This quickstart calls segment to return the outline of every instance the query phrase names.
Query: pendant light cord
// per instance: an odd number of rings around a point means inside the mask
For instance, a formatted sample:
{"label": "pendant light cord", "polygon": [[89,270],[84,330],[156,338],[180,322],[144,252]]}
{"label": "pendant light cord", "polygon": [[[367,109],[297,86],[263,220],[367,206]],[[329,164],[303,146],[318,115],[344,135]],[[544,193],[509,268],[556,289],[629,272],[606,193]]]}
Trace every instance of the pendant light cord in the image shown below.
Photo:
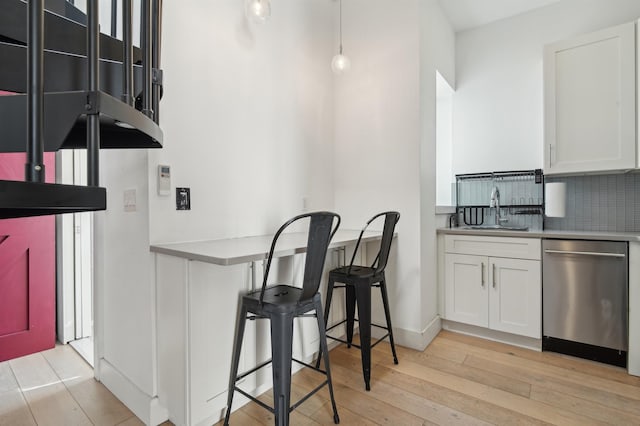
{"label": "pendant light cord", "polygon": [[339,25],[340,41],[340,45],[339,52],[341,56],[343,52],[342,41],[342,0],[340,0],[339,5]]}

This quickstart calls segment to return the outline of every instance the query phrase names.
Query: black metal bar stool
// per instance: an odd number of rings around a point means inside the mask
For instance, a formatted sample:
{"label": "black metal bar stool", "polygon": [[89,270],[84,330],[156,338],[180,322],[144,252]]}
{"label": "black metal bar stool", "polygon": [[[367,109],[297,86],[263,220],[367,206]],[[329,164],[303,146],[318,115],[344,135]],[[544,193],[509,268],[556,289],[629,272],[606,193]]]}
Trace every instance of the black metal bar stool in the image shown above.
{"label": "black metal bar stool", "polygon": [[[237,391],[274,414],[276,425],[289,425],[289,413],[324,386],[328,385],[334,416],[334,423],[338,424],[339,420],[332,385],[324,321],[322,315],[322,305],[320,293],[318,292],[328,246],[340,223],[340,218],[337,214],[329,212],[315,212],[297,216],[282,225],[273,238],[266,266],[261,290],[251,291],[241,297],[238,313],[228,393],[227,409],[224,424],[228,426],[234,392]],[[309,221],[303,283],[302,288],[281,284],[267,286],[270,267],[278,238],[290,224],[307,217]],[[238,376],[238,368],[246,319],[270,319],[271,335],[272,359]],[[321,352],[325,355],[324,371],[319,368],[319,363],[315,367],[293,358],[292,351],[294,317],[316,317],[319,331]],[[274,407],[270,407],[238,387],[235,382],[272,363]],[[290,404],[291,386],[291,370],[293,361],[326,375],[325,381],[293,405]]]}
{"label": "black metal bar stool", "polygon": [[[325,302],[325,310],[324,315],[325,325],[328,321],[333,290],[339,288],[345,288],[346,319],[328,328],[326,332],[346,322],[346,341],[326,334],[328,338],[344,343],[349,347],[354,346],[361,350],[363,374],[366,390],[370,390],[371,358],[371,348],[387,337],[389,337],[394,363],[398,364],[393,335],[385,276],[384,271],[386,267],[395,228],[400,216],[399,212],[390,211],[377,214],[367,222],[360,234],[349,265],[334,269],[330,271]],[[353,264],[364,233],[370,224],[380,217],[385,217],[383,232],[378,253],[371,267]],[[371,287],[380,287],[386,320],[386,327],[371,323]],[[371,326],[385,329],[387,333],[371,345]],[[360,345],[352,344],[354,325],[355,320],[359,323]],[[323,352],[320,350],[315,367],[319,366]],[[357,304],[358,310],[358,319],[355,318],[355,308]],[[334,285],[340,282],[344,285]]]}

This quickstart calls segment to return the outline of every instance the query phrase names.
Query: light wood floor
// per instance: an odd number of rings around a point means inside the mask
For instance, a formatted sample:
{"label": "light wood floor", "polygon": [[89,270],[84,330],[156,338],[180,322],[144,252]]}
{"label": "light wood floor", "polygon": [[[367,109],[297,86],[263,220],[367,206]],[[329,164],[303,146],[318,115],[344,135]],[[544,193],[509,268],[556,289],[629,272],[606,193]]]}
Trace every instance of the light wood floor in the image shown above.
{"label": "light wood floor", "polygon": [[[570,425],[606,424],[621,425],[640,425],[640,378],[627,375],[622,369],[551,353],[541,353],[443,331],[423,353],[398,346],[399,365],[393,365],[388,344],[382,343],[373,350],[371,392],[364,391],[358,350],[341,346],[331,351],[331,365],[341,425],[418,425],[447,424],[470,425],[534,425],[547,424]],[[0,425],[140,425],[140,421],[100,384],[93,379],[90,367],[68,346],[60,346],[52,350],[0,364]],[[334,424],[326,387],[291,414],[291,425]],[[253,402],[232,414],[231,425],[272,425],[273,416]],[[322,380],[322,376],[306,369],[295,375],[293,382],[293,399],[298,398]],[[268,392],[261,398],[271,404]]]}
{"label": "light wood floor", "polygon": [[0,363],[0,426],[35,425],[59,426],[100,425],[111,426],[115,425],[132,426],[144,424],[100,383],[93,378],[93,369],[68,345],[61,345],[50,350]]}
{"label": "light wood floor", "polygon": [[[640,425],[640,378],[627,375],[623,369],[547,352],[542,353],[443,331],[423,353],[397,346],[399,365],[394,365],[388,344],[381,343],[373,350],[371,392],[365,392],[358,349],[341,346],[331,352],[331,368],[341,424],[346,425],[488,425],[539,425],[543,424],[574,425],[608,424],[619,425]],[[325,388],[291,414],[292,425],[333,424],[328,394]],[[273,424],[273,416],[253,402],[232,414],[231,425]],[[316,373],[305,368],[293,377],[293,399],[302,395],[322,380]],[[267,393],[262,400],[271,404],[271,398]]]}

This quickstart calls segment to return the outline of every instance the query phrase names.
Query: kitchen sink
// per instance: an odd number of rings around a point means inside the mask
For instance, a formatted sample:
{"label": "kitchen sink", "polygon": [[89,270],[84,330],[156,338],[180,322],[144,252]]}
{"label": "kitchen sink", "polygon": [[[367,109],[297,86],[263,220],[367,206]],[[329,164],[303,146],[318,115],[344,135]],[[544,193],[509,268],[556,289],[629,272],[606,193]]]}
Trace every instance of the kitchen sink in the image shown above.
{"label": "kitchen sink", "polygon": [[526,226],[519,226],[497,225],[472,225],[470,226],[465,226],[464,229],[487,230],[494,230],[515,231],[528,231],[529,228]]}

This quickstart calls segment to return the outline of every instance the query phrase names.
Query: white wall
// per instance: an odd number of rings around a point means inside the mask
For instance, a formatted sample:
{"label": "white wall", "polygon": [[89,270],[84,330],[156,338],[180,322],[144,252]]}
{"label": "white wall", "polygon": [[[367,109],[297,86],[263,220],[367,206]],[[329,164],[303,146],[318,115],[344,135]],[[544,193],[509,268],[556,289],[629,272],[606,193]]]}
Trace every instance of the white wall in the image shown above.
{"label": "white wall", "polygon": [[[156,366],[154,268],[148,245],[158,242],[219,238],[271,233],[287,218],[302,211],[303,198],[307,199],[307,209],[333,209],[333,114],[332,75],[329,63],[333,53],[334,5],[326,0],[280,0],[273,2],[271,21],[259,27],[246,22],[242,0],[192,0],[188,5],[175,1],[164,2],[162,63],[165,79],[165,95],[161,103],[160,119],[164,134],[163,150],[105,151],[101,153],[101,184],[108,188],[108,211],[96,214],[96,327],[99,338],[96,375],[146,423],[161,422],[164,412],[157,402]],[[159,163],[172,165],[172,197],[158,197],[156,186],[156,168]],[[175,211],[175,186],[191,187],[192,211]],[[138,207],[136,212],[123,212],[123,192],[128,189],[136,189]]]}
{"label": "white wall", "polygon": [[543,46],[549,43],[640,18],[640,3],[636,0],[563,0],[558,3],[521,15],[457,34],[456,49],[456,91],[454,98],[454,173],[463,173],[542,168],[543,162],[543,77],[542,68]]}
{"label": "white wall", "polygon": [[452,183],[456,180],[452,170],[453,165],[452,152],[452,139],[453,123],[452,119],[453,109],[453,90],[440,74],[436,72],[436,91],[437,95],[436,108],[436,181],[437,186],[436,191],[436,205],[441,206],[452,206],[454,201],[452,197]]}
{"label": "white wall", "polygon": [[436,314],[435,247],[428,239],[435,241],[435,69],[438,61],[449,79],[453,74],[453,34],[435,1],[403,1],[400,8],[397,3],[381,0],[351,0],[343,3],[343,36],[344,52],[352,60],[351,70],[335,80],[335,207],[343,216],[345,227],[358,229],[375,213],[385,210],[398,210],[401,214],[395,251],[394,273],[388,276],[393,324],[400,342],[416,347],[425,345],[422,333]]}
{"label": "white wall", "polygon": [[455,36],[452,28],[436,0],[420,1],[421,11],[420,89],[420,194],[420,215],[419,219],[420,231],[420,300],[419,307],[421,314],[419,329],[423,347],[431,341],[439,331],[438,302],[436,228],[442,226],[442,218],[435,215],[434,208],[436,202],[436,69],[452,87],[456,88],[455,72],[457,65],[455,61]]}
{"label": "white wall", "polygon": [[[155,332],[153,319],[155,302],[152,269],[152,257],[149,251],[148,204],[148,153],[144,150],[127,151],[110,150],[100,152],[101,173],[99,183],[107,188],[107,211],[95,213],[94,220],[95,291],[94,302],[94,330],[97,341],[96,364],[96,377],[100,380],[138,416],[148,423],[152,415],[152,398],[155,394]],[[125,190],[136,190],[136,211],[125,212],[124,207],[124,194]]]}
{"label": "white wall", "polygon": [[[257,25],[247,21],[244,15],[243,2],[235,0],[194,0],[187,7],[181,2],[165,2],[162,66],[165,78],[165,91],[161,106],[161,122],[164,133],[164,149],[150,152],[150,174],[151,194],[150,233],[152,242],[164,242],[270,234],[286,219],[301,212],[306,198],[308,210],[333,209],[333,99],[330,61],[333,54],[334,9],[332,2],[325,0],[280,0],[272,2],[272,17],[266,24]],[[156,191],[156,167],[159,163],[172,166],[172,196],[159,198]],[[191,188],[192,211],[175,211],[175,186]]]}

